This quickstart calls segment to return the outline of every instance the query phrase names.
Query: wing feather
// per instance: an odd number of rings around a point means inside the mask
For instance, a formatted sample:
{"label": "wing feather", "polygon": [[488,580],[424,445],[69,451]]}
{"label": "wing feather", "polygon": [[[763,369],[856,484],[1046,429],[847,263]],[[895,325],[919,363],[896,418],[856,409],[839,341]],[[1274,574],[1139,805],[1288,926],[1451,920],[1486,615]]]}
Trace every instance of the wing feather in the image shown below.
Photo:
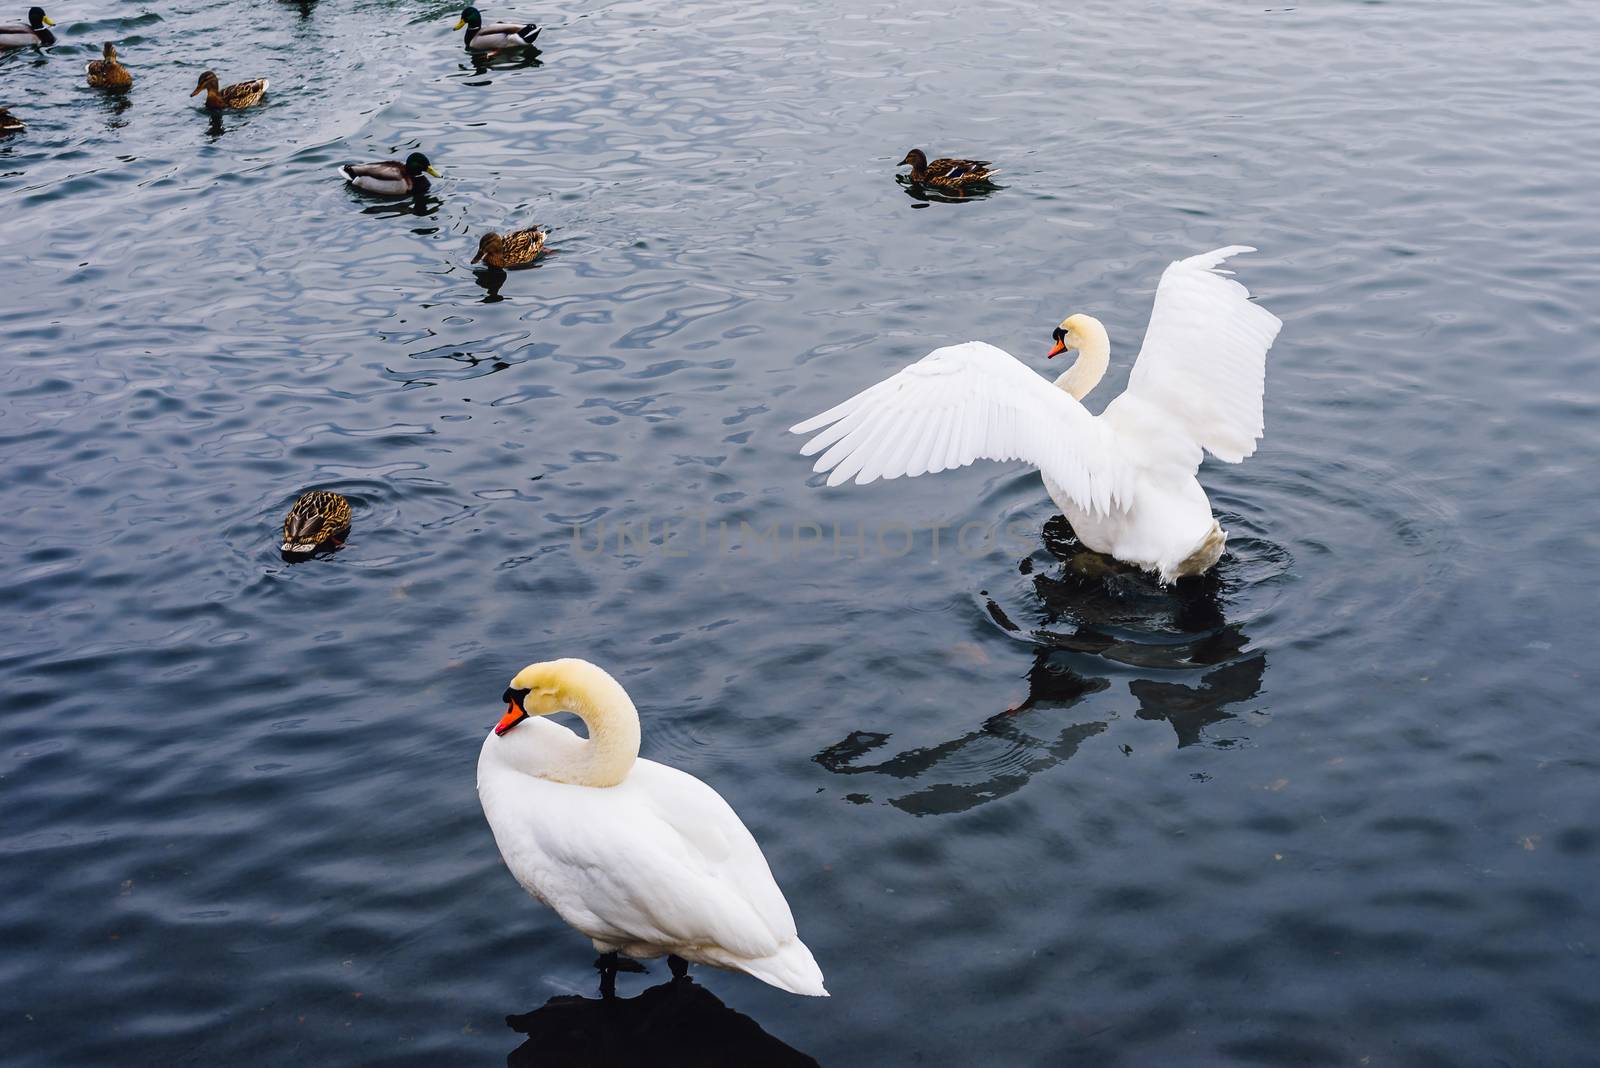
{"label": "wing feather", "polygon": [[1249,300],[1249,291],[1217,266],[1236,254],[1256,251],[1249,246],[1230,246],[1174,262],[1162,273],[1144,342],[1131,374],[1126,393],[1163,410],[1190,439],[1224,462],[1239,462],[1252,454],[1264,430],[1263,399],[1266,354],[1283,324],[1277,317]]}
{"label": "wing feather", "polygon": [[981,459],[1002,461],[1021,460],[1037,467],[1085,510],[1104,513],[1121,507],[1132,491],[1132,469],[1115,449],[1114,432],[1097,420],[1074,399],[1000,349],[979,341],[942,348],[825,412],[791,427],[794,433],[815,434],[801,449],[803,456],[823,452],[813,470],[828,473],[828,485],[835,486],[851,479],[860,484],[965,466]]}

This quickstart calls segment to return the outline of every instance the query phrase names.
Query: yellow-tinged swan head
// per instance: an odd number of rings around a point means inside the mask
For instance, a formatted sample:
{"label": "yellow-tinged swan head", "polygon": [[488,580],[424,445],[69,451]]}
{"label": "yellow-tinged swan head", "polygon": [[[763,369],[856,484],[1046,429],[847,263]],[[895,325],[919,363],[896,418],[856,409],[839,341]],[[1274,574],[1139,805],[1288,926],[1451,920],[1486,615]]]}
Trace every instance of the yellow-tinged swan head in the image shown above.
{"label": "yellow-tinged swan head", "polygon": [[1091,340],[1105,338],[1105,330],[1102,324],[1092,316],[1079,313],[1065,318],[1052,333],[1053,346],[1046,358],[1052,358],[1070,349],[1080,349]]}
{"label": "yellow-tinged swan head", "polygon": [[530,716],[542,716],[564,711],[581,712],[629,700],[620,683],[598,666],[577,658],[563,659],[530,664],[514,676],[502,697],[509,707],[495,729],[495,734],[502,735]]}

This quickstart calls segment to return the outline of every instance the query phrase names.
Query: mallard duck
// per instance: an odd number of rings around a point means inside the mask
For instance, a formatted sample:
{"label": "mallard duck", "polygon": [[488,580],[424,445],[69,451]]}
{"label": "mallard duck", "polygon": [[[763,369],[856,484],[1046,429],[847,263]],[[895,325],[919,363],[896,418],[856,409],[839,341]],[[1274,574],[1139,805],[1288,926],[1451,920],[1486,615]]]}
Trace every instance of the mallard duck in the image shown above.
{"label": "mallard duck", "polygon": [[351,505],[344,496],[330,491],[314,490],[302,494],[294,503],[284,519],[281,552],[289,554],[307,554],[324,547],[334,548],[341,544],[349,532],[351,523]]}
{"label": "mallard duck", "polygon": [[939,158],[929,162],[925,154],[919,149],[911,149],[897,165],[910,165],[912,169],[909,178],[913,185],[926,186],[953,191],[961,195],[970,187],[988,183],[992,175],[999,173],[998,169],[991,167],[989,161],[964,159]]}
{"label": "mallard duck", "polygon": [[503,269],[529,265],[543,251],[546,234],[535,227],[504,234],[491,232],[482,237],[472,263],[484,262],[489,267]]}
{"label": "mallard duck", "polygon": [[483,25],[481,13],[474,7],[469,6],[464,9],[454,29],[459,30],[465,25],[464,45],[469,49],[476,51],[492,51],[510,48],[521,48],[531,46],[541,30],[532,23],[524,25],[506,23]]}
{"label": "mallard duck", "polygon": [[247,108],[260,102],[268,88],[268,80],[264,78],[221,87],[216,73],[208,70],[201,74],[191,97],[198,95],[203,91],[206,95],[205,108],[214,111]]}
{"label": "mallard duck", "polygon": [[23,131],[25,127],[23,121],[12,114],[8,109],[0,107],[0,135],[6,135]]}
{"label": "mallard duck", "polygon": [[47,27],[55,25],[39,6],[29,8],[26,24],[0,24],[0,47],[48,46],[55,43],[55,36]]}
{"label": "mallard duck", "polygon": [[432,167],[427,157],[420,152],[412,152],[404,162],[391,160],[366,163],[343,164],[339,169],[349,183],[362,191],[389,196],[425,195],[430,185],[426,175],[440,176],[439,172]]}
{"label": "mallard duck", "polygon": [[114,43],[106,42],[103,46],[103,59],[87,63],[87,78],[89,86],[115,92],[127,92],[134,82],[131,73],[118,60]]}

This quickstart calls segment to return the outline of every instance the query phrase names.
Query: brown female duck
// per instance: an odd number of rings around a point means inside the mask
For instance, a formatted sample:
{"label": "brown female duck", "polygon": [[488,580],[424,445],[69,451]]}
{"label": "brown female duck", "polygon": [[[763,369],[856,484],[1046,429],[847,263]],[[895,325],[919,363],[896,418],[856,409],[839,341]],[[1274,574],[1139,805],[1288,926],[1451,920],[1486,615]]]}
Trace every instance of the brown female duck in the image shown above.
{"label": "brown female duck", "polygon": [[993,168],[989,161],[965,159],[939,158],[929,162],[923,150],[912,148],[897,165],[911,165],[909,179],[912,184],[946,190],[962,195],[970,188],[988,184],[992,175],[999,173],[998,168]]}
{"label": "brown female duck", "polygon": [[320,548],[337,548],[348,534],[351,526],[351,505],[344,496],[330,491],[314,490],[302,494],[294,503],[284,519],[281,552],[293,555],[308,554]]}
{"label": "brown female duck", "polygon": [[112,92],[125,92],[132,88],[133,76],[118,60],[114,43],[106,42],[103,46],[103,59],[87,63],[87,81],[90,86]]}
{"label": "brown female duck", "polygon": [[221,87],[216,73],[208,70],[201,74],[191,97],[198,95],[202,92],[206,93],[205,107],[212,111],[248,108],[260,102],[268,88],[268,79],[258,79]]}
{"label": "brown female duck", "polygon": [[472,263],[484,262],[488,267],[502,269],[525,266],[532,263],[542,252],[547,235],[537,228],[531,228],[502,234],[491,232],[482,237]]}

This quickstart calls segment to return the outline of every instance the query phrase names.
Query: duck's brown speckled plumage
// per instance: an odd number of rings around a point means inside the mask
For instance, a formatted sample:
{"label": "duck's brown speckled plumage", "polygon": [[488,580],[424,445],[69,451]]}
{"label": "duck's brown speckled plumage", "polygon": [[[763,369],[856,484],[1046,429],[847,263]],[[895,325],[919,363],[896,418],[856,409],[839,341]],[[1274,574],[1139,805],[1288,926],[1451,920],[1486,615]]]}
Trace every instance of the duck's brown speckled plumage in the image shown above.
{"label": "duck's brown speckled plumage", "polygon": [[201,74],[191,97],[206,92],[206,108],[215,111],[247,108],[260,102],[268,87],[268,79],[257,79],[222,87],[215,72],[207,71]]}
{"label": "duck's brown speckled plumage", "polygon": [[114,43],[106,42],[103,46],[103,58],[87,65],[87,83],[92,87],[114,92],[127,92],[134,82],[131,73],[118,60]]}
{"label": "duck's brown speckled plumage", "polygon": [[351,526],[351,506],[344,496],[330,491],[316,490],[306,492],[295,501],[284,520],[281,551],[288,553],[308,553],[320,548],[332,548],[342,543]]}
{"label": "duck's brown speckled plumage", "polygon": [[968,159],[939,158],[929,162],[921,149],[912,149],[898,165],[909,165],[913,168],[909,177],[912,184],[952,191],[961,194],[971,188],[989,184],[992,175],[1000,172],[989,161]]}
{"label": "duck's brown speckled plumage", "polygon": [[473,264],[481,261],[494,268],[505,269],[531,264],[542,252],[546,238],[545,233],[534,227],[504,234],[490,232],[482,237]]}

